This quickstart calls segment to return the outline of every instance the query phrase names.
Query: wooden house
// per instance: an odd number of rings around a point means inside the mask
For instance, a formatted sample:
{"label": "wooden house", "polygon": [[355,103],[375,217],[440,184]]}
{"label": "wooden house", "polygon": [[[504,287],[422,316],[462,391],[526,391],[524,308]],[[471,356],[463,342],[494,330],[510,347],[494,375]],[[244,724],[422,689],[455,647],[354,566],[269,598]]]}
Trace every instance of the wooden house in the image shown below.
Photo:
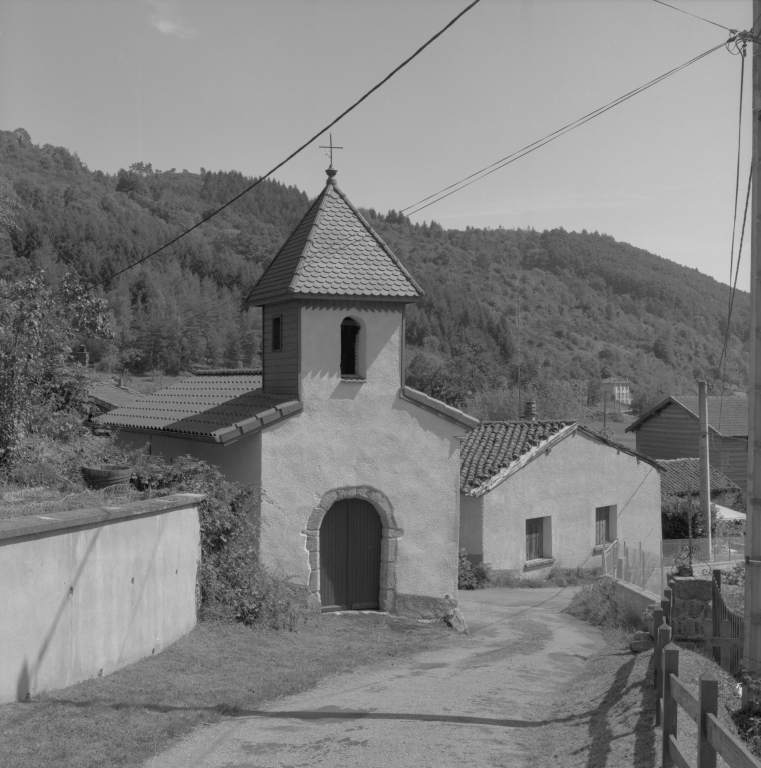
{"label": "wooden house", "polygon": [[[635,433],[637,451],[657,460],[699,457],[699,435],[698,396],[670,396],[630,424],[625,431]],[[748,398],[741,396],[708,396],[709,452],[710,464],[738,485],[745,492],[747,488]]]}

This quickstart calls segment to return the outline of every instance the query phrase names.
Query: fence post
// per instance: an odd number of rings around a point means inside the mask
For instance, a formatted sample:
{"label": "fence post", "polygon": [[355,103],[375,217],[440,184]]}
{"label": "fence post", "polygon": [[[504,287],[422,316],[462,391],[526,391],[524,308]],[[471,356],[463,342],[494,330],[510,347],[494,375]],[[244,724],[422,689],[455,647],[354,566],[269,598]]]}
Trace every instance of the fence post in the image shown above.
{"label": "fence post", "polygon": [[662,731],[662,768],[669,768],[674,765],[669,749],[669,735],[677,736],[677,726],[678,704],[671,694],[671,684],[670,675],[678,676],[678,666],[679,650],[674,644],[668,644],[663,650],[662,668],[663,672],[662,700],[663,704]]}
{"label": "fence post", "polygon": [[653,618],[653,632],[654,646],[653,669],[654,673],[653,686],[657,691],[658,674],[658,670],[660,666],[660,650],[658,646],[659,642],[659,636],[658,632],[660,627],[663,622],[663,613],[661,608],[654,609]]}
{"label": "fence post", "polygon": [[655,725],[661,725],[661,699],[663,688],[663,651],[671,641],[671,630],[668,625],[664,624],[657,629],[657,640],[655,650],[657,657],[655,657],[656,677],[655,689],[656,691],[656,702]]}
{"label": "fence post", "polygon": [[671,626],[671,604],[670,600],[665,597],[661,600],[661,608],[663,612],[663,620],[667,625]]}
{"label": "fence post", "polygon": [[[728,645],[722,645],[720,648],[720,660],[721,666],[726,672],[730,672],[731,659],[732,655],[732,648]],[[721,621],[720,630],[720,638],[730,638],[732,634],[731,628],[729,620],[725,619]]]}
{"label": "fence post", "polygon": [[619,579],[623,579],[624,563],[623,558],[618,558],[616,565],[616,577]]}
{"label": "fence post", "polygon": [[696,768],[716,768],[716,752],[708,740],[706,725],[708,713],[716,716],[718,708],[718,682],[712,675],[705,673],[700,675],[698,700],[699,706],[699,715],[697,725],[698,735]]}

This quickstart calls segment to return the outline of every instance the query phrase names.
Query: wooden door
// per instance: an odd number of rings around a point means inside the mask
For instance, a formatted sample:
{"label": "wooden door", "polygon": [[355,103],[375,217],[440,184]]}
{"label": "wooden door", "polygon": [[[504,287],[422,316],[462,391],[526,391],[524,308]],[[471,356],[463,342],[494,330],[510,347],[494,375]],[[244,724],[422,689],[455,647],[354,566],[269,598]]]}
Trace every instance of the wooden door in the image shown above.
{"label": "wooden door", "polygon": [[379,516],[370,503],[360,499],[345,499],[333,505],[323,520],[320,532],[320,587],[323,611],[377,609],[379,605],[380,577],[380,557],[382,526]]}
{"label": "wooden door", "polygon": [[604,544],[606,541],[610,541],[609,532],[609,506],[596,508],[596,545]]}
{"label": "wooden door", "polygon": [[526,519],[526,560],[531,560],[543,558],[543,518]]}

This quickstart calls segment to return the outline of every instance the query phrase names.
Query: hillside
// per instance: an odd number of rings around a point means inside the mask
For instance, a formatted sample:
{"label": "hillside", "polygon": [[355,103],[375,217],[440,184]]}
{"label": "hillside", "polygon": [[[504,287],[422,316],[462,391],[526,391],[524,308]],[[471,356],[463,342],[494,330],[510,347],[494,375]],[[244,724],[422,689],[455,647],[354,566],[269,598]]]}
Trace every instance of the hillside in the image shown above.
{"label": "hillside", "polygon": [[[412,383],[459,405],[479,391],[501,389],[516,379],[519,317],[523,384],[538,391],[546,381],[563,381],[573,399],[582,400],[589,379],[613,374],[630,377],[642,400],[664,391],[691,391],[697,378],[716,380],[730,290],[710,277],[599,233],[493,229],[445,230],[434,222],[416,226],[393,211],[384,216],[370,209],[363,213],[427,291],[426,299],[408,314],[409,374]],[[25,130],[0,131],[0,274],[9,279],[42,267],[53,283],[74,269],[86,283],[104,281],[116,270],[156,248],[252,182],[236,172],[158,170],[141,163],[113,175],[89,170],[72,151],[59,147],[35,145]],[[193,364],[231,365],[256,359],[260,337],[259,311],[241,312],[239,304],[308,206],[308,196],[296,188],[268,181],[157,257],[96,289],[109,299],[118,332],[114,342],[90,343],[94,360],[103,370],[188,370]],[[738,295],[731,327],[727,381],[743,389],[747,386],[748,294]]]}

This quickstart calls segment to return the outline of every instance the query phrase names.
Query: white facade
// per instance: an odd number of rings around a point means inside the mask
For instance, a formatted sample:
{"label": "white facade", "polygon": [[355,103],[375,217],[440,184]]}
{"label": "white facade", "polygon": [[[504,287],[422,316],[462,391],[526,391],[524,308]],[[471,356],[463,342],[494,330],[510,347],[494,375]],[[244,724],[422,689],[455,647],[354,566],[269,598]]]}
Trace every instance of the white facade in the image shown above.
{"label": "white facade", "polygon": [[[525,578],[545,577],[550,567],[593,567],[601,562],[597,539],[596,510],[608,507],[608,540],[620,539],[635,547],[641,542],[643,550],[659,554],[661,540],[660,473],[654,466],[578,430],[551,446],[551,450],[538,451],[535,457],[499,484],[478,496],[461,496],[460,543],[474,559],[481,559],[495,570],[510,570]],[[527,520],[542,519],[543,561],[527,558]]]}
{"label": "white facade", "polygon": [[[264,429],[261,435],[261,551],[264,564],[308,584],[314,601],[319,600],[319,528],[323,515],[337,499],[355,496],[369,500],[380,514],[383,525],[381,580],[381,608],[411,615],[434,616],[456,603],[459,499],[459,437],[469,428],[403,398],[401,390],[403,335],[403,306],[368,302],[353,304],[311,301],[300,307],[301,391],[303,411]],[[358,380],[342,380],[340,370],[340,325],[347,316],[357,321],[361,329],[358,344]]]}

